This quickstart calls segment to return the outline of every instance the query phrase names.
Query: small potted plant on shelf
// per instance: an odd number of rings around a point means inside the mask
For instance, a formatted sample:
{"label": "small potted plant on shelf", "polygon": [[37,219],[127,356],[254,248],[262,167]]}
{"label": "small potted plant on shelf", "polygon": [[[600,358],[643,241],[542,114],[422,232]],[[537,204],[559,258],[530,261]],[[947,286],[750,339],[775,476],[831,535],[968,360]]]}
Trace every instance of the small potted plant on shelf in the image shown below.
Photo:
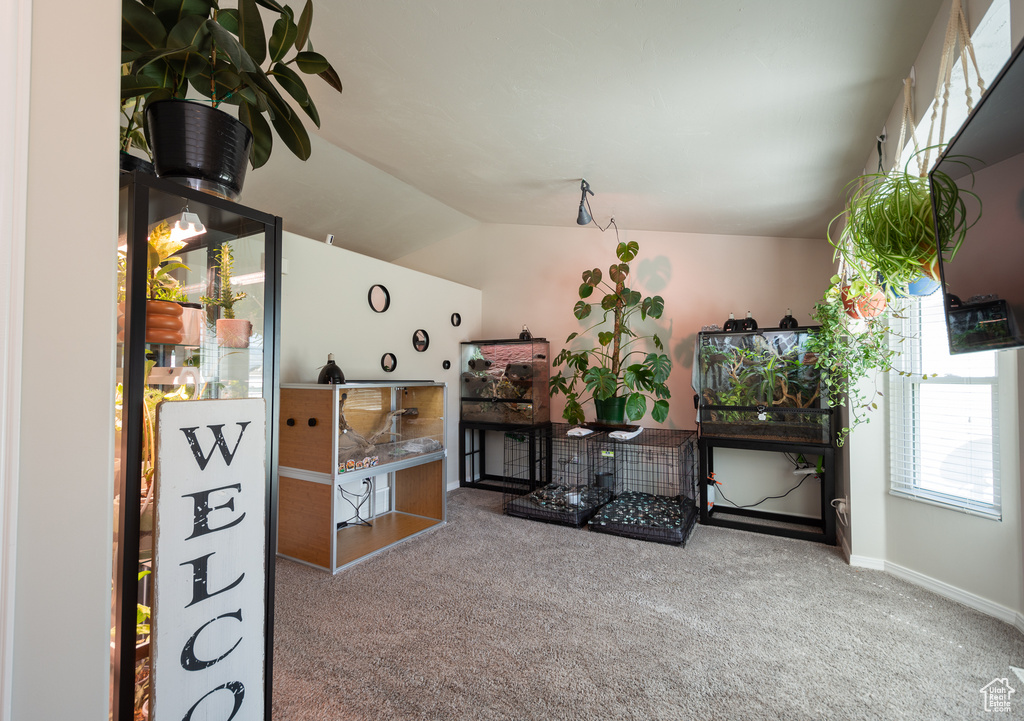
{"label": "small potted plant on shelf", "polygon": [[[150,0],[124,0],[122,7],[122,62],[131,64],[130,72],[122,77],[121,102],[137,98],[145,104],[147,134],[158,176],[194,177],[207,182],[204,189],[235,199],[241,190],[247,159],[255,169],[268,162],[275,133],[298,158],[306,161],[311,151],[310,139],[298,112],[303,112],[319,128],[320,116],[300,74],[318,75],[340,93],[343,89],[337,72],[323,55],[313,50],[310,37],[313,15],[312,3],[308,0],[297,18],[292,8],[273,0],[239,0],[237,8],[223,8],[214,0],[173,0],[155,4]],[[217,127],[217,143],[195,143],[203,127]],[[279,15],[269,34],[265,31],[261,7]],[[223,104],[237,106],[237,120],[218,108]],[[189,95],[203,97],[203,102],[185,102]]]}
{"label": "small potted plant on shelf", "polygon": [[217,273],[219,280],[219,293],[214,296],[204,296],[200,299],[205,305],[221,307],[223,316],[216,321],[216,330],[218,343],[221,347],[236,348],[248,348],[253,324],[248,320],[236,318],[234,304],[247,296],[244,292],[232,292],[233,261],[233,253],[230,243],[225,243],[216,251]]}
{"label": "small potted plant on shelf", "polygon": [[[179,281],[172,275],[172,271],[179,269],[189,270],[181,258],[174,255],[186,244],[172,239],[170,225],[163,220],[152,229],[147,239],[146,322],[145,342],[150,343],[165,343],[174,344],[182,342],[184,328],[182,319],[183,311],[182,303],[187,301],[187,297]],[[118,341],[124,341],[124,312],[127,260],[126,251],[118,251]]]}
{"label": "small potted plant on shelf", "polygon": [[[648,410],[647,400],[654,400],[650,415],[657,422],[664,422],[668,416],[670,392],[666,384],[671,370],[671,362],[658,335],[640,336],[630,327],[639,313],[639,320],[660,319],[664,309],[664,299],[659,296],[646,297],[626,285],[630,271],[629,263],[636,257],[639,249],[637,242],[620,243],[615,251],[619,262],[609,266],[607,281],[599,267],[583,271],[578,300],[574,308],[576,318],[583,321],[598,307],[602,312],[601,320],[582,332],[574,332],[567,337],[566,344],[596,331],[596,345],[577,350],[563,348],[553,360],[553,367],[565,366],[565,374],[560,372],[549,379],[550,394],[562,393],[566,399],[563,417],[571,423],[584,423],[583,403],[593,399],[598,423],[616,425],[642,419]],[[649,352],[636,346],[649,337],[659,352]],[[588,301],[596,291],[605,291],[600,301]]]}
{"label": "small potted plant on shelf", "polygon": [[929,179],[924,174],[916,175],[909,171],[913,156],[901,170],[863,175],[850,184],[851,189],[844,211],[833,219],[828,228],[828,239],[849,266],[867,277],[876,277],[881,288],[889,296],[926,295],[938,288],[938,256],[941,251],[944,262],[951,261],[959,249],[968,230],[978,218],[971,218],[962,191],[950,176],[942,172],[934,172],[932,176],[936,215],[941,229],[942,248],[937,243]]}

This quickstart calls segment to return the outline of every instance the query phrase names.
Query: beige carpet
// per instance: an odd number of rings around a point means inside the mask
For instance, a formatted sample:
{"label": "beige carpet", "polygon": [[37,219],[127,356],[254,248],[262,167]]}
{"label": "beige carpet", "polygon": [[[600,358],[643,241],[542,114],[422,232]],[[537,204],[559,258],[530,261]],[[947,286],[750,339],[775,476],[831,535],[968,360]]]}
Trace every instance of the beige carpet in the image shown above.
{"label": "beige carpet", "polygon": [[[1018,683],[1007,666],[1024,667],[1024,637],[1010,626],[882,573],[849,568],[834,547],[699,525],[683,549],[502,516],[500,494],[462,488],[448,495],[449,524],[333,576],[283,559],[277,564],[273,718],[282,721],[361,719],[865,719],[911,719],[1024,718],[1024,683]],[[980,689],[996,677],[1008,677],[1016,693],[1011,714],[985,714]]]}

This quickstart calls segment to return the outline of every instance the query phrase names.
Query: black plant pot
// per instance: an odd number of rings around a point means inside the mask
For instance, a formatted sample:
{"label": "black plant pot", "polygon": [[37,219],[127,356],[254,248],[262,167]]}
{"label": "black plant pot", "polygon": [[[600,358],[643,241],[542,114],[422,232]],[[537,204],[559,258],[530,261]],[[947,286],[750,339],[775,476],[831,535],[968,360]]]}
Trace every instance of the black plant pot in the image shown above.
{"label": "black plant pot", "polygon": [[236,201],[243,185],[253,138],[248,128],[238,120],[224,112],[204,104],[180,100],[164,100],[147,104],[145,116],[147,138],[152,152],[157,176],[177,181],[194,188]]}

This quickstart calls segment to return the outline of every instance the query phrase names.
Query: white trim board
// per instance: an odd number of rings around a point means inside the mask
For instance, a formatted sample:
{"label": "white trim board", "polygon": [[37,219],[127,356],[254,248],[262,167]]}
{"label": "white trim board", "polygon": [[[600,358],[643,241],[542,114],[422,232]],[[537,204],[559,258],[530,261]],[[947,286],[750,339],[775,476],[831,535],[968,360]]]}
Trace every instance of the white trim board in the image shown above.
{"label": "white trim board", "polygon": [[25,262],[28,154],[32,0],[16,0],[5,6],[2,36],[5,64],[14,71],[5,74],[2,83],[5,97],[14,99],[3,112],[0,122],[4,137],[0,163],[1,182],[0,209],[0,286],[7,286],[0,300],[0,483],[0,637],[0,721],[7,721],[12,717],[14,628],[20,426],[22,362],[24,266]]}
{"label": "white trim board", "polygon": [[849,566],[883,571],[915,585],[1014,626],[1018,631],[1024,634],[1024,614],[916,571],[884,560],[863,556],[849,555]]}

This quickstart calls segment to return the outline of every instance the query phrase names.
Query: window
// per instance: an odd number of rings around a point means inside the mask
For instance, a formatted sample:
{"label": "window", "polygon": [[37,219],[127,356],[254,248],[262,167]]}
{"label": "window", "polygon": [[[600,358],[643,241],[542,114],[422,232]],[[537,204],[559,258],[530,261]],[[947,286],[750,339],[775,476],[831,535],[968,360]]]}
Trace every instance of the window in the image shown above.
{"label": "window", "polygon": [[[950,355],[942,306],[942,292],[937,292],[928,297],[904,299],[899,317],[893,319],[891,342],[901,353],[889,375],[890,493],[902,496],[996,519],[1001,519],[999,468],[999,359],[996,351]],[[896,370],[907,372],[910,376],[899,375]]]}

